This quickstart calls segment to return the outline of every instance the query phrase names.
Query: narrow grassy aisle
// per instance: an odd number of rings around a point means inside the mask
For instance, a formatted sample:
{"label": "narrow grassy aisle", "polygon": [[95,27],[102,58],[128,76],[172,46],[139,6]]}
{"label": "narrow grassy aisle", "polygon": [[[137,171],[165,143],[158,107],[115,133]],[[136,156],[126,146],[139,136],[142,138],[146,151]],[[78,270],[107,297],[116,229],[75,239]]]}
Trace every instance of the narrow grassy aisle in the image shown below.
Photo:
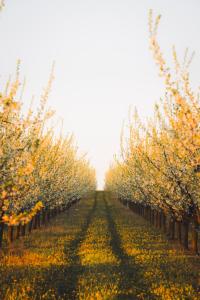
{"label": "narrow grassy aisle", "polygon": [[6,256],[0,260],[0,299],[51,299],[123,299],[198,299],[196,289],[198,285],[198,274],[199,259],[185,256],[171,247],[161,234],[148,226],[146,222],[106,194],[98,192],[96,198],[82,201],[68,212],[61,215],[48,227],[36,232],[31,236],[26,238],[15,245],[12,256]]}

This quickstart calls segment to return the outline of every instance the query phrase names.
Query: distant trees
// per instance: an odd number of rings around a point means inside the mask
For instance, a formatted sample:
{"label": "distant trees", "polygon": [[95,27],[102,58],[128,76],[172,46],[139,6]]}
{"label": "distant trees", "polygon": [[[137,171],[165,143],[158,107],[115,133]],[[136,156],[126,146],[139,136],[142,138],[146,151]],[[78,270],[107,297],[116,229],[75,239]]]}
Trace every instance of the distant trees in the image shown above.
{"label": "distant trees", "polygon": [[2,10],[5,5],[5,4],[4,0],[0,0],[0,10]]}

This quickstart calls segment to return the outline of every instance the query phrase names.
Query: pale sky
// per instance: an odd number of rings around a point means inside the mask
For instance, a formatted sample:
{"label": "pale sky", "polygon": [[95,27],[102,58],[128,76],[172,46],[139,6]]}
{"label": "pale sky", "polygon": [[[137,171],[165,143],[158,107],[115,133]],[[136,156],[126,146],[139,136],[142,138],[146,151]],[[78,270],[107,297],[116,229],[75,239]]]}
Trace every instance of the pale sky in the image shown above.
{"label": "pale sky", "polygon": [[0,84],[4,83],[9,74],[14,74],[17,58],[22,60],[21,77],[26,76],[27,83],[24,101],[28,102],[33,94],[38,98],[48,78],[52,62],[56,61],[55,79],[50,97],[49,104],[63,120],[63,133],[73,132],[80,148],[83,152],[87,152],[92,164],[96,169],[99,188],[103,188],[104,174],[113,158],[113,154],[119,151],[119,139],[123,120],[127,119],[130,105],[136,106],[143,118],[152,114],[154,102],[162,96],[163,88],[150,52],[148,42],[148,11],[151,7],[156,14],[162,13],[161,24],[159,30],[160,44],[170,62],[172,44],[177,46],[178,54],[182,56],[186,47],[196,51],[196,55],[191,70],[193,74],[192,78],[195,85],[200,82],[199,74],[200,64],[200,42],[199,38],[200,22],[200,0],[77,0],[5,0],[6,8],[0,13]]}

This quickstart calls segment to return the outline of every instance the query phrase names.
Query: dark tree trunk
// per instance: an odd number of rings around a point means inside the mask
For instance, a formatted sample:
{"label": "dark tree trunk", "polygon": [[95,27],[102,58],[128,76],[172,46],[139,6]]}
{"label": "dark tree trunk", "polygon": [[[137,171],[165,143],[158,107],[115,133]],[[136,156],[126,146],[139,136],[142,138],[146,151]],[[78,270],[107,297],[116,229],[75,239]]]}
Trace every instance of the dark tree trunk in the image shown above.
{"label": "dark tree trunk", "polygon": [[40,220],[41,222],[40,217],[40,211],[37,216],[38,222],[38,228],[40,228],[41,224]]}
{"label": "dark tree trunk", "polygon": [[173,218],[170,223],[171,229],[171,235],[170,237],[173,241],[175,238],[175,221]]}
{"label": "dark tree trunk", "polygon": [[179,243],[181,244],[182,242],[182,223],[183,222],[179,221],[177,223],[177,238]]}
{"label": "dark tree trunk", "polygon": [[21,226],[21,235],[24,236],[25,236],[26,232],[26,224],[25,224]]}
{"label": "dark tree trunk", "polygon": [[21,225],[20,223],[17,227],[16,238],[17,239],[21,238],[20,237]]}
{"label": "dark tree trunk", "polygon": [[45,225],[46,225],[46,214],[45,209],[42,213],[42,224]]}
{"label": "dark tree trunk", "polygon": [[166,224],[166,217],[164,213],[162,215],[162,225],[164,233],[168,232],[167,231]]}
{"label": "dark tree trunk", "polygon": [[184,232],[183,233],[183,245],[186,250],[190,249],[189,248],[189,244],[188,240],[189,236],[189,222],[188,220],[184,220],[183,223]]}
{"label": "dark tree trunk", "polygon": [[0,249],[2,248],[3,236],[4,228],[4,224],[2,221],[0,224]]}
{"label": "dark tree trunk", "polygon": [[33,229],[37,229],[37,216],[36,214],[33,218]]}
{"label": "dark tree trunk", "polygon": [[152,225],[155,225],[155,217],[154,210],[152,210]]}
{"label": "dark tree trunk", "polygon": [[168,224],[168,231],[167,236],[170,238],[168,239],[174,240],[175,238],[175,221],[173,217],[171,216],[170,216]]}
{"label": "dark tree trunk", "polygon": [[198,224],[196,220],[194,220],[194,222],[192,230],[192,251],[196,254],[198,254],[198,234],[197,227],[198,229]]}
{"label": "dark tree trunk", "polygon": [[10,244],[12,244],[12,243],[14,239],[14,227],[13,226],[9,226],[8,229],[8,239]]}
{"label": "dark tree trunk", "polygon": [[162,212],[159,212],[159,228],[162,229]]}
{"label": "dark tree trunk", "polygon": [[30,223],[29,221],[28,229],[29,233],[31,233],[33,225],[33,219],[31,219]]}

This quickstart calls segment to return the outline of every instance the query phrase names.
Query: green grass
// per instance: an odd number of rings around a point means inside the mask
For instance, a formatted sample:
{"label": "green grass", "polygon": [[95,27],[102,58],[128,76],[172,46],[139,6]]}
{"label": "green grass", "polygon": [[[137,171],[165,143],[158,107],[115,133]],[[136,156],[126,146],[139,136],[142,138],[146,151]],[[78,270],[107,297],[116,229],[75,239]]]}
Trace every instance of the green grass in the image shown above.
{"label": "green grass", "polygon": [[170,245],[162,234],[128,209],[124,208],[120,203],[111,198],[106,194],[98,193],[96,199],[90,199],[82,201],[78,204],[52,221],[52,225],[35,232],[30,236],[20,240],[10,250],[12,255],[5,255],[0,261],[0,299],[71,299],[153,299],[198,299],[197,291],[199,283],[199,258],[185,255],[179,250]]}

